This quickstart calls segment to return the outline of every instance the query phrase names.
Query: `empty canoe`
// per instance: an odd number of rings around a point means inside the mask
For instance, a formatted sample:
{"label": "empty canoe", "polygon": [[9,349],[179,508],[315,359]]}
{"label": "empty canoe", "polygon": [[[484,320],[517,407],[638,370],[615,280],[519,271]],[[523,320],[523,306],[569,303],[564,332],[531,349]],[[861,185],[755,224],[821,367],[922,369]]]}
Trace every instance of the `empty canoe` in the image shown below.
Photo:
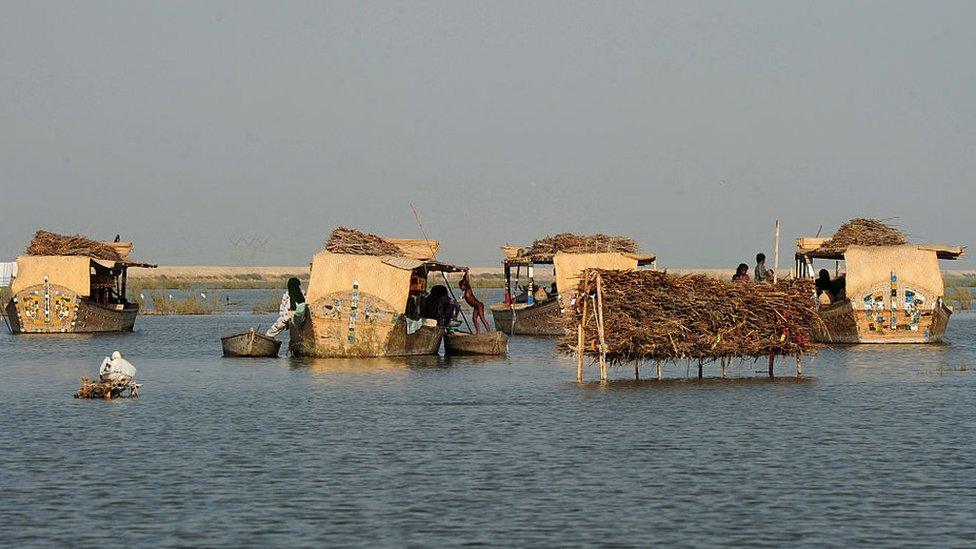
{"label": "empty canoe", "polygon": [[252,327],[249,331],[225,336],[221,338],[221,342],[224,356],[235,357],[276,357],[282,342],[263,334],[257,333]]}
{"label": "empty canoe", "polygon": [[445,348],[446,354],[453,355],[502,355],[507,353],[508,334],[498,331],[475,334],[460,332],[452,332],[445,335]]}

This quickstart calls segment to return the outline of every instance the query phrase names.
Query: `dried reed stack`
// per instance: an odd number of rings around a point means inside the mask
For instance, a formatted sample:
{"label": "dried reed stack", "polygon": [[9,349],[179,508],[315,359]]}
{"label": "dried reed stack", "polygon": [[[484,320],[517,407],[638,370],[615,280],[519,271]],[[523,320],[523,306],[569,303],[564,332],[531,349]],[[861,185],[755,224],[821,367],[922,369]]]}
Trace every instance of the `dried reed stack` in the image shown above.
{"label": "dried reed stack", "polygon": [[[780,355],[798,356],[815,352],[816,346],[811,339],[811,328],[817,317],[812,281],[806,280],[788,280],[775,283],[732,283],[702,275],[677,276],[655,271],[599,271],[602,285],[602,302],[607,359],[613,364],[625,361],[695,359],[705,362],[723,358]],[[587,354],[598,356],[597,343],[600,337],[593,299],[587,307],[589,318],[584,331],[584,347]],[[571,351],[577,346],[577,328],[582,319],[584,299],[580,298],[568,316],[568,334],[561,343],[562,350]],[[586,277],[577,290],[593,295],[595,271],[589,271],[589,283]]]}
{"label": "dried reed stack", "polygon": [[123,259],[114,247],[108,244],[97,241],[81,235],[68,236],[42,230],[38,230],[26,251],[27,255],[40,256],[83,256],[110,261],[119,261]]}
{"label": "dried reed stack", "polygon": [[138,392],[140,385],[131,380],[127,381],[91,381],[86,377],[82,377],[82,384],[80,389],[74,394],[74,398],[97,399],[101,399],[108,400],[116,398],[133,398],[138,397]]}
{"label": "dried reed stack", "polygon": [[380,256],[385,255],[402,256],[403,252],[398,246],[375,235],[339,226],[334,229],[325,245],[326,250],[333,253],[343,254]]}
{"label": "dried reed stack", "polygon": [[857,218],[843,224],[830,239],[826,241],[818,248],[817,252],[836,253],[841,253],[849,247],[854,245],[867,246],[897,246],[909,243],[906,237],[898,230],[878,220],[873,219]]}
{"label": "dried reed stack", "polygon": [[558,252],[575,253],[599,253],[610,252],[637,253],[639,249],[636,240],[626,237],[600,234],[588,235],[578,235],[570,233],[562,233],[534,241],[532,245],[519,251],[519,257],[546,259],[550,258]]}

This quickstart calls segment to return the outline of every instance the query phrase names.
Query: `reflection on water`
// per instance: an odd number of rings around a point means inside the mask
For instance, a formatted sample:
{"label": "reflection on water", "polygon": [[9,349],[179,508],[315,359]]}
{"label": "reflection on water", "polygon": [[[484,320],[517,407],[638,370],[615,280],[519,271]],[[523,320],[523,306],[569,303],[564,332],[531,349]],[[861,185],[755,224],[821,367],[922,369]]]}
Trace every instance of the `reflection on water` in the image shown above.
{"label": "reflection on water", "polygon": [[[508,357],[421,357],[402,359],[233,359],[220,357],[219,336],[273,320],[273,316],[141,317],[133,334],[63,338],[0,336],[0,433],[0,539],[10,545],[92,545],[123,540],[137,545],[585,545],[590,544],[665,545],[970,545],[976,542],[976,435],[971,417],[976,398],[976,317],[956,314],[950,324],[949,345],[829,347],[804,363],[805,378],[797,379],[789,362],[778,366],[776,379],[765,378],[765,363],[733,363],[727,380],[718,379],[718,366],[705,366],[706,380],[697,380],[697,366],[668,365],[665,380],[633,380],[633,365],[611,368],[612,382],[576,384],[573,358],[558,354],[548,338],[512,338]],[[140,399],[112,402],[72,400],[81,376],[93,374],[101,358],[117,348],[134,362],[145,385]],[[656,375],[652,364],[641,369],[644,378]]]}

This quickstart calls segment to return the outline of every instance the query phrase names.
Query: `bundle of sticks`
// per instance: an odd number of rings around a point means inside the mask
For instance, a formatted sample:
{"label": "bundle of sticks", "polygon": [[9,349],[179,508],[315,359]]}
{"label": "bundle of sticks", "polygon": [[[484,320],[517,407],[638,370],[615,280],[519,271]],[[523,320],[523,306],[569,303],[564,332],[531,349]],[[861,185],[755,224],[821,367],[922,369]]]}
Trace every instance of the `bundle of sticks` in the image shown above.
{"label": "bundle of sticks", "polygon": [[74,394],[74,398],[97,399],[101,399],[108,400],[116,398],[133,398],[138,397],[139,388],[142,386],[136,383],[132,380],[122,381],[91,381],[86,377],[82,377],[82,384],[80,389]]}
{"label": "bundle of sticks", "polygon": [[562,233],[534,241],[532,245],[519,251],[519,257],[536,258],[550,258],[558,252],[575,253],[597,253],[612,252],[637,253],[639,248],[636,240],[622,236],[613,236],[601,234],[587,235],[580,235],[569,233]]}
{"label": "bundle of sticks", "polygon": [[378,236],[360,231],[339,226],[332,231],[325,245],[326,250],[333,253],[359,255],[372,255],[376,256],[385,255],[403,256],[402,250],[396,245]]}
{"label": "bundle of sticks", "polygon": [[844,223],[829,240],[825,241],[817,250],[823,252],[842,252],[852,245],[871,246],[892,246],[908,244],[907,238],[898,230],[876,219],[857,218]]}
{"label": "bundle of sticks", "polygon": [[68,236],[42,230],[38,230],[26,251],[26,255],[41,256],[63,255],[68,256],[82,256],[111,261],[119,261],[123,259],[115,248],[109,244],[97,241],[81,235]]}
{"label": "bundle of sticks", "polygon": [[600,273],[607,358],[612,364],[625,361],[695,359],[707,362],[728,357],[760,357],[772,355],[800,355],[814,353],[817,347],[811,340],[811,328],[818,319],[811,280],[786,280],[775,283],[732,283],[702,275],[677,276],[655,271],[591,271],[587,272],[578,288],[579,296],[567,315],[568,331],[560,346],[565,351],[575,350],[577,343],[577,327],[583,318],[583,303],[587,300],[587,320],[584,332],[586,354],[598,355],[599,335],[595,312],[595,274]]}

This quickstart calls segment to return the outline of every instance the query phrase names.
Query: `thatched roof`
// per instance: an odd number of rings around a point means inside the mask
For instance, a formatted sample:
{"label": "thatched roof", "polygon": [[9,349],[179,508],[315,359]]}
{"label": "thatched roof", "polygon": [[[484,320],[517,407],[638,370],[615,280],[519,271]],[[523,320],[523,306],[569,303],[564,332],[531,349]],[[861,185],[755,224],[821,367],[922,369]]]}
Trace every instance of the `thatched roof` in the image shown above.
{"label": "thatched roof", "polygon": [[120,253],[118,248],[111,243],[97,241],[81,235],[68,236],[42,230],[38,230],[25,253],[31,256],[81,256],[110,261],[121,261],[126,258]]}
{"label": "thatched roof", "polygon": [[333,230],[325,245],[325,251],[338,254],[401,257],[424,261],[429,261],[436,257],[441,242],[435,240],[419,239],[387,238],[340,226]]}
{"label": "thatched roof", "polygon": [[[702,275],[677,276],[655,271],[599,271],[601,277],[607,359],[612,361],[699,359],[707,361],[725,357],[755,357],[810,354],[817,349],[811,338],[811,328],[818,317],[813,299],[813,282],[808,280],[789,280],[776,283],[732,283]],[[567,322],[571,329],[561,345],[565,351],[577,345],[576,329],[581,319],[583,299],[579,299]],[[585,330],[586,353],[596,355],[597,325],[590,317]],[[580,282],[579,291],[584,292],[584,283]]]}
{"label": "thatched roof", "polygon": [[895,246],[908,244],[908,240],[902,232],[878,220],[862,218],[856,218],[845,223],[836,231],[832,237],[823,243],[818,251],[822,253],[829,253],[842,252],[852,245],[867,246]]}
{"label": "thatched roof", "polygon": [[[902,246],[910,243],[906,236],[899,230],[876,219],[856,218],[845,223],[829,238],[807,237],[797,238],[797,255],[809,258],[842,259],[847,249],[852,246],[883,247]],[[940,259],[956,259],[964,254],[964,247],[933,244],[917,244],[920,249],[934,250]]]}
{"label": "thatched roof", "polygon": [[534,241],[531,246],[515,249],[513,259],[518,260],[542,262],[551,261],[554,255],[559,252],[570,253],[601,253],[612,252],[637,254],[639,250],[638,243],[632,238],[621,236],[614,236],[602,234],[584,235],[579,235],[571,233],[561,233],[554,236],[549,236]]}

